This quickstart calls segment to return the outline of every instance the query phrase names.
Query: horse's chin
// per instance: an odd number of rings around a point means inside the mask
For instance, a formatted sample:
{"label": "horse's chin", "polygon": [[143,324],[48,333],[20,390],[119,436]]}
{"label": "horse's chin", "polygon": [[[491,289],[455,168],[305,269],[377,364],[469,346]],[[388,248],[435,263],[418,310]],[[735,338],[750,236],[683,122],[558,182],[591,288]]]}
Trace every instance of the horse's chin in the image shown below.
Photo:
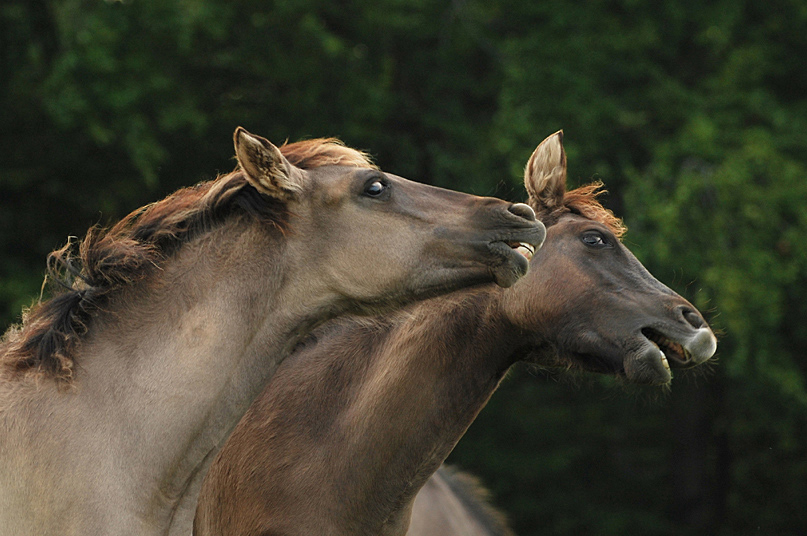
{"label": "horse's chin", "polygon": [[622,378],[632,383],[648,385],[668,385],[672,378],[669,360],[656,344],[641,334],[637,337],[631,337],[627,348],[622,345],[600,343],[591,346],[597,350],[588,352],[579,350],[571,352],[564,352],[569,362],[573,363],[575,367],[588,372],[614,376]]}
{"label": "horse's chin", "polygon": [[529,268],[529,261],[535,248],[524,243],[516,243],[512,245],[506,242],[498,241],[490,244],[489,248],[491,252],[498,256],[501,260],[499,264],[491,267],[491,272],[493,276],[495,283],[501,287],[507,288],[513,285],[518,279],[526,274]]}
{"label": "horse's chin", "polygon": [[624,359],[623,364],[625,377],[630,382],[649,385],[665,385],[671,383],[672,375],[668,358],[658,345],[646,338],[640,346],[627,354]]}
{"label": "horse's chin", "polygon": [[650,328],[645,328],[638,331],[619,345],[605,342],[601,339],[591,340],[573,350],[536,352],[528,356],[526,360],[540,365],[552,367],[572,367],[594,373],[618,376],[632,383],[648,385],[668,385],[673,378],[672,369],[683,369],[702,363],[710,358],[716,350],[716,339],[710,330],[705,327],[685,336],[675,335],[664,336],[660,331]]}

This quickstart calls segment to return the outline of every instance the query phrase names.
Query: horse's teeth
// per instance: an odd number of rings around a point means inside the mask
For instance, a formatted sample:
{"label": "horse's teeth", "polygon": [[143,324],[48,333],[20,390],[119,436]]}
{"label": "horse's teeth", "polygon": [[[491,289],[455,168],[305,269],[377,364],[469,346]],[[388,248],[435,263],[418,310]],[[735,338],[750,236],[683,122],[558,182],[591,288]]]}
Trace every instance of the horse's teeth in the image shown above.
{"label": "horse's teeth", "polygon": [[667,370],[670,370],[670,366],[665,354],[660,350],[659,352],[662,363]]}
{"label": "horse's teeth", "polygon": [[532,258],[534,254],[534,249],[531,245],[524,243],[519,243],[515,249],[521,254],[528,260]]}

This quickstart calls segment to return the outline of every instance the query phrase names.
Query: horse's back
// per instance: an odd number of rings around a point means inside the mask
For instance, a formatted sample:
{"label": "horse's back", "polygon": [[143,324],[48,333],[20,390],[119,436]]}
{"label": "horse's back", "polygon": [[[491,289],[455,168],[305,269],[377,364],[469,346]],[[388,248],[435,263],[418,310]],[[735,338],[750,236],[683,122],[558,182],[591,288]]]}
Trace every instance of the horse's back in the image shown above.
{"label": "horse's back", "polygon": [[442,466],[426,483],[416,497],[412,512],[411,520],[407,536],[515,536],[507,525],[504,515],[494,509],[488,502],[486,497],[487,493],[473,477]]}

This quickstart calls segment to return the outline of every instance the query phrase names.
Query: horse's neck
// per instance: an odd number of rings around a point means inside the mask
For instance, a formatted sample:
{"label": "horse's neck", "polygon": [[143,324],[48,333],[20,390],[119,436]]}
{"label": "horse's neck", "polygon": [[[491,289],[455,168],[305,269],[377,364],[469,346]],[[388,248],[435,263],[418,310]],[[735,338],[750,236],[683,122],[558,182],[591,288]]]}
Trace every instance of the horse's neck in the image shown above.
{"label": "horse's neck", "polygon": [[[333,534],[402,534],[408,522],[407,514],[416,493],[442,462],[492,394],[511,362],[512,344],[505,323],[493,306],[496,290],[467,294],[453,306],[435,310],[429,301],[401,315],[388,331],[374,332],[354,323],[353,329],[323,335],[316,344],[295,354],[285,363],[259,403],[252,408],[230,442],[261,450],[249,459],[263,459],[267,465],[267,484],[280,495],[268,499],[270,512],[276,514],[270,523],[292,519],[315,532]],[[229,463],[252,456],[238,449],[227,452]],[[310,517],[307,511],[319,511],[323,517]],[[254,428],[264,428],[260,438]]]}
{"label": "horse's neck", "polygon": [[[295,344],[301,325],[313,325],[324,314],[315,297],[292,287],[296,278],[285,273],[291,269],[268,255],[282,251],[282,244],[269,242],[256,247],[255,240],[267,242],[269,238],[248,228],[229,236],[204,237],[180,250],[152,279],[123,290],[95,320],[77,358],[77,372],[72,389],[51,393],[51,389],[36,391],[35,409],[28,412],[39,421],[25,426],[46,428],[62,421],[47,447],[37,447],[43,463],[51,468],[51,479],[67,469],[56,466],[61,462],[87,481],[66,485],[67,478],[53,488],[54,502],[74,503],[95,500],[103,493],[122,520],[129,514],[162,535],[170,524],[173,533],[188,534],[198,488],[207,465],[282,360],[285,350]],[[77,524],[109,533],[109,527]],[[47,489],[52,485],[44,480],[36,486]],[[267,258],[256,258],[255,251],[266,252]],[[73,493],[82,488],[86,496]],[[139,532],[143,527],[128,526]]]}
{"label": "horse's neck", "polygon": [[[241,248],[230,242],[226,259],[214,259],[221,273],[208,273],[190,289],[171,284],[169,272],[162,305],[172,312],[159,317],[160,304],[148,305],[155,317],[144,322],[142,318],[128,327],[129,339],[136,341],[133,350],[122,353],[135,355],[130,376],[114,380],[130,398],[120,406],[132,410],[151,408],[144,414],[126,416],[136,423],[141,417],[152,460],[145,460],[143,444],[135,445],[146,471],[161,469],[163,473],[152,475],[160,484],[160,495],[174,502],[170,534],[189,534],[199,488],[209,464],[254,399],[271,377],[280,363],[309,328],[328,318],[331,313],[327,293],[317,288],[315,278],[304,279],[294,263],[285,258],[256,258],[255,251],[281,253],[283,244],[273,243]],[[173,274],[182,274],[212,262],[209,258],[196,258],[192,253],[174,267]],[[251,258],[232,258],[232,249],[245,250]],[[220,257],[221,251],[207,251],[203,257]],[[116,358],[131,359],[118,351]],[[108,340],[103,345],[117,344]]]}
{"label": "horse's neck", "polygon": [[[445,459],[495,391],[503,375],[512,363],[516,346],[511,327],[497,310],[499,289],[487,293],[470,294],[474,299],[442,311],[434,311],[442,320],[429,319],[421,326],[408,324],[391,338],[396,342],[384,352],[385,370],[376,375],[376,379],[366,383],[365,395],[375,400],[376,407],[385,408],[374,425],[364,432],[369,438],[356,454],[369,461],[365,468],[376,476],[369,488],[370,496],[383,497],[389,506],[384,527],[391,527],[389,534],[403,534],[400,527],[407,527],[411,507],[417,493]],[[380,378],[387,387],[380,390],[376,387]]]}

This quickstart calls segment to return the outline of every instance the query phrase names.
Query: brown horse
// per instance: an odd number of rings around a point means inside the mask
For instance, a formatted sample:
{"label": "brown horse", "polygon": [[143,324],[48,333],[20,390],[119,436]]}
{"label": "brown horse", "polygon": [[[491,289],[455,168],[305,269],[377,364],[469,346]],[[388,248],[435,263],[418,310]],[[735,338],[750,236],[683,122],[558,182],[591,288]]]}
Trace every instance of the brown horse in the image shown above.
{"label": "brown horse", "polygon": [[91,229],[75,254],[70,244],[49,257],[50,276],[64,287],[63,292],[28,311],[21,327],[10,330],[0,344],[0,535],[82,534],[190,534],[201,478],[225,439],[288,352],[316,325],[343,312],[374,313],[464,286],[495,281],[507,287],[526,271],[531,251],[542,242],[546,232],[530,208],[416,184],[376,169],[362,153],[328,140],[314,140],[278,147],[239,128],[234,134],[239,170],[133,212],[109,231]]}
{"label": "brown horse", "polygon": [[369,320],[341,319],[323,326],[283,363],[271,383],[247,413],[213,464],[204,482],[194,526],[197,535],[405,535],[416,496],[455,445],[497,387],[505,372],[519,359],[547,366],[572,367],[623,376],[629,381],[664,385],[671,381],[671,367],[689,367],[707,361],[716,350],[716,339],[693,305],[653,278],[621,242],[622,223],[596,201],[596,185],[565,192],[566,162],[559,133],[543,141],[531,158],[524,173],[530,203],[547,226],[547,241],[532,260],[530,273],[510,289],[478,288],[423,302],[402,312]]}

